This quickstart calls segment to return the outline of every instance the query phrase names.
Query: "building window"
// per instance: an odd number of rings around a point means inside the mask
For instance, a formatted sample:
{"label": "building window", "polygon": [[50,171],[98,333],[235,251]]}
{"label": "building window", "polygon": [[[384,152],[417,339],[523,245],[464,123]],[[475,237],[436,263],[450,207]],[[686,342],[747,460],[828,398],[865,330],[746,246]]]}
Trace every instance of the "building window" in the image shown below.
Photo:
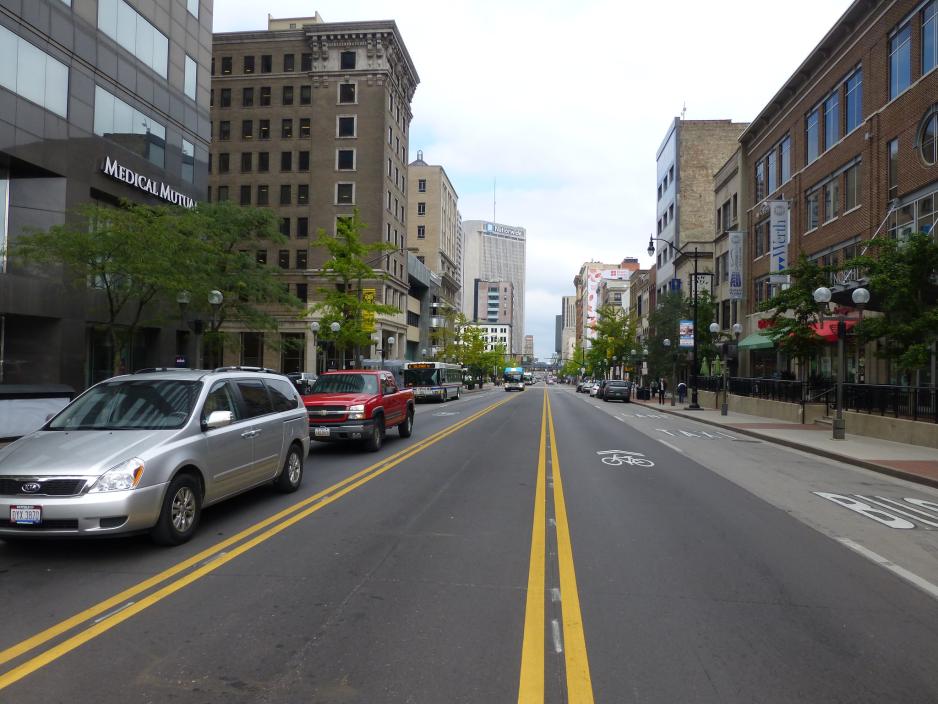
{"label": "building window", "polygon": [[269,204],[269,189],[268,185],[257,185],[257,197],[256,204],[259,206],[265,206]]}
{"label": "building window", "polygon": [[921,155],[926,164],[932,166],[938,163],[938,105],[936,105],[926,117],[923,123],[919,140]]}
{"label": "building window", "polygon": [[261,55],[261,73],[272,73],[272,55]]}
{"label": "building window", "polygon": [[426,179],[418,179],[418,192],[422,193],[426,193],[427,183]]}
{"label": "building window", "polygon": [[839,96],[837,90],[824,101],[823,109],[824,111],[824,146],[825,150],[829,149],[838,141],[840,137]]}
{"label": "building window", "polygon": [[258,172],[265,172],[269,171],[269,152],[258,152]]}
{"label": "building window", "polygon": [[775,192],[778,187],[777,154],[777,149],[773,149],[768,154],[766,160],[767,194],[771,194]]}
{"label": "building window", "polygon": [[267,119],[262,119],[258,121],[258,138],[262,140],[268,140],[270,137],[270,121]]}
{"label": "building window", "polygon": [[199,0],[186,0],[187,11],[194,17],[198,20],[199,14]]}
{"label": "building window", "polygon": [[292,201],[292,188],[290,184],[282,184],[280,186],[279,205],[290,205]]}
{"label": "building window", "polygon": [[298,170],[302,172],[309,171],[310,165],[310,153],[308,150],[298,151]]}
{"label": "building window", "polygon": [[293,101],[294,91],[293,86],[282,86],[282,105],[286,106],[293,105]]}
{"label": "building window", "polygon": [[231,106],[231,88],[224,88],[220,90],[220,100],[219,104],[221,108],[227,108]]}
{"label": "building window", "polygon": [[819,155],[819,109],[816,108],[806,115],[806,126],[805,130],[806,146],[806,163],[809,164],[816,160]]}
{"label": "building window", "polygon": [[219,121],[219,141],[226,141],[230,139],[230,121]]}
{"label": "building window", "polygon": [[241,155],[241,173],[249,173],[252,169],[252,152],[243,152]]}
{"label": "building window", "polygon": [[352,70],[356,68],[356,52],[352,51],[344,51],[340,53],[340,70]]}
{"label": "building window", "polygon": [[[165,164],[165,127],[108,92],[99,86],[95,86],[94,129],[95,134],[112,140],[146,159],[162,169]],[[230,123],[221,121],[219,139],[230,139]],[[142,136],[143,139],[130,137],[130,135]]]}
{"label": "building window", "polygon": [[197,70],[197,65],[195,60],[186,54],[185,58],[184,77],[184,94],[193,100],[196,100]]}
{"label": "building window", "polygon": [[289,238],[290,236],[290,217],[280,217],[279,231],[282,236]]}
{"label": "building window", "polygon": [[217,166],[218,168],[218,173],[223,174],[229,172],[229,153],[219,153],[218,156]]}
{"label": "building window", "polygon": [[183,138],[182,143],[181,179],[189,183],[194,183],[194,145]]}
{"label": "building window", "polygon": [[337,170],[355,170],[355,151],[351,149],[337,149],[336,164]]}
{"label": "building window", "polygon": [[309,200],[309,184],[298,184],[297,193],[297,205],[304,205],[308,204]]}
{"label": "building window", "polygon": [[356,102],[356,85],[353,83],[344,83],[338,85],[338,102],[341,104],[352,104]]}
{"label": "building window", "polygon": [[[788,183],[791,177],[791,138],[787,136],[781,140],[779,147],[780,161],[780,184]],[[735,203],[735,195],[734,197],[734,205]]]}
{"label": "building window", "polygon": [[[124,0],[98,0],[98,28],[122,47],[163,78],[167,78],[168,56],[168,39],[130,5]],[[231,57],[222,57],[222,74],[231,74]]]}
{"label": "building window", "polygon": [[301,284],[296,284],[296,296],[300,301],[304,303],[308,302],[308,285],[304,283],[299,283]]}
{"label": "building window", "polygon": [[805,209],[806,218],[805,227],[806,231],[810,231],[816,229],[819,224],[819,192],[816,191],[806,196]]}
{"label": "building window", "polygon": [[425,234],[426,234],[424,225],[418,225],[417,228],[417,238],[420,239],[425,239]]}
{"label": "building window", "polygon": [[860,205],[860,191],[859,164],[855,164],[844,171],[845,211],[848,211]]}
{"label": "building window", "polygon": [[289,269],[290,265],[290,250],[279,250],[278,255],[278,266],[282,269]]}
{"label": "building window", "polygon": [[252,107],[254,103],[254,87],[244,87],[242,91],[242,107]]}
{"label": "building window", "polygon": [[895,33],[890,39],[889,71],[890,69],[889,84],[890,89],[889,98],[893,99],[906,90],[911,82],[911,25],[906,25]]}
{"label": "building window", "polygon": [[299,127],[299,138],[309,138],[311,134],[311,122],[310,118],[300,118]]}
{"label": "building window", "polygon": [[300,105],[311,105],[311,86],[307,85],[300,86]]}
{"label": "building window", "polygon": [[283,57],[283,72],[293,72],[295,68],[295,54],[285,54]]}
{"label": "building window", "polygon": [[887,170],[888,186],[887,199],[895,199],[898,195],[898,168],[899,146],[898,138],[887,142]]}
{"label": "building window", "polygon": [[296,251],[295,261],[296,265],[296,269],[303,270],[307,270],[308,256],[308,250],[303,249]]}
{"label": "building window", "polygon": [[417,215],[422,216],[426,215],[426,202],[417,202]]}
{"label": "building window", "polygon": [[257,250],[255,256],[256,262],[261,265],[267,265],[267,250]]}
{"label": "building window", "polygon": [[225,202],[229,200],[229,195],[228,186],[219,186],[217,190],[217,198],[218,202]]}
{"label": "building window", "polygon": [[301,53],[301,71],[308,72],[312,70],[312,53]]}
{"label": "building window", "polygon": [[337,137],[356,137],[356,120],[355,116],[341,116],[337,118]]}
{"label": "building window", "polygon": [[762,200],[766,197],[765,186],[765,160],[760,160],[755,167],[755,201],[758,202]]}
{"label": "building window", "polygon": [[271,106],[271,88],[268,86],[260,86],[259,103],[260,106]]}
{"label": "building window", "polygon": [[69,68],[24,39],[19,37],[5,28],[0,27],[0,85],[18,95],[64,118],[67,117],[68,101]]}
{"label": "building window", "polygon": [[923,75],[938,66],[938,0],[936,0],[926,5],[922,12],[922,71]]}
{"label": "building window", "polygon": [[824,222],[832,221],[839,213],[840,200],[839,185],[839,180],[836,177],[824,186]]}
{"label": "building window", "polygon": [[343,205],[354,205],[354,183],[336,183],[336,204]]}
{"label": "building window", "polygon": [[297,217],[297,227],[296,234],[297,238],[304,238],[308,237],[309,223],[308,217]]}
{"label": "building window", "polygon": [[255,58],[252,54],[251,56],[243,56],[243,74],[253,74],[255,71]]}
{"label": "building window", "polygon": [[293,137],[293,120],[289,118],[282,119],[281,132],[281,138],[285,139],[289,139]]}
{"label": "building window", "polygon": [[845,132],[848,133],[859,127],[863,120],[862,97],[862,69],[858,69],[845,81]]}
{"label": "building window", "polygon": [[281,163],[280,170],[288,172],[292,170],[292,151],[285,151],[281,153]]}
{"label": "building window", "polygon": [[253,120],[243,120],[242,125],[241,136],[242,140],[249,140],[253,139]]}
{"label": "building window", "polygon": [[240,197],[239,201],[241,206],[246,206],[251,204],[251,185],[240,185]]}

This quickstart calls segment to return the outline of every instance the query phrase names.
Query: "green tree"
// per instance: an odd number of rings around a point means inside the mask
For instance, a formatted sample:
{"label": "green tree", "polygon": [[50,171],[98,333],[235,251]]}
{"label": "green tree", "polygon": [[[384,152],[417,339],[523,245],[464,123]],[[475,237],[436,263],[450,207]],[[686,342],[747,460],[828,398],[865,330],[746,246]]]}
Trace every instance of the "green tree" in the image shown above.
{"label": "green tree", "polygon": [[[681,294],[675,291],[658,297],[656,307],[649,312],[649,335],[647,340],[649,371],[649,377],[653,379],[664,377],[670,379],[681,357],[678,349],[680,320],[687,318],[685,302]],[[669,340],[670,346],[665,348],[664,339]]]}
{"label": "green tree", "polygon": [[795,265],[782,272],[790,276],[790,285],[759,305],[761,310],[771,312],[770,324],[765,333],[787,357],[798,360],[803,378],[808,360],[813,358],[826,343],[811,326],[820,320],[820,310],[812,295],[818,287],[829,285],[833,268],[810,260],[802,253]]}
{"label": "green tree", "polygon": [[885,315],[865,317],[855,330],[861,342],[881,340],[878,355],[893,362],[899,370],[910,376],[917,370],[926,366],[938,340],[938,243],[931,234],[914,233],[901,242],[888,237],[871,240],[867,253],[846,263],[846,267],[858,267],[868,277],[868,287],[877,307]]}
{"label": "green tree", "polygon": [[628,365],[631,355],[631,350],[636,347],[636,321],[634,317],[628,317],[621,306],[608,305],[600,307],[597,311],[597,319],[593,326],[596,336],[590,351],[590,359],[594,366],[607,369],[616,364]]}
{"label": "green tree", "polygon": [[[319,230],[312,246],[324,248],[330,256],[321,269],[321,274],[333,284],[329,287],[321,287],[319,291],[323,298],[313,306],[314,310],[322,312],[322,338],[335,342],[344,358],[344,351],[352,347],[357,361],[360,365],[361,349],[370,345],[372,331],[365,326],[366,314],[376,315],[380,314],[391,315],[399,312],[397,307],[366,300],[362,294],[362,281],[369,279],[388,279],[387,274],[375,271],[371,265],[369,255],[392,251],[396,248],[390,243],[380,242],[366,244],[362,242],[362,233],[365,228],[356,209],[351,217],[338,219],[335,238],[323,230]],[[341,326],[338,333],[333,333],[330,328],[332,322],[338,322]]]}
{"label": "green tree", "polygon": [[185,210],[175,207],[123,203],[121,207],[112,208],[91,204],[80,206],[63,224],[51,226],[47,231],[32,231],[19,238],[10,251],[11,258],[24,264],[61,267],[69,284],[81,289],[92,288],[91,306],[101,318],[112,348],[112,371],[117,374],[139,327],[161,313],[159,303],[175,300],[176,293],[189,285],[192,272],[191,263],[200,259],[202,246],[188,235],[181,223]]}

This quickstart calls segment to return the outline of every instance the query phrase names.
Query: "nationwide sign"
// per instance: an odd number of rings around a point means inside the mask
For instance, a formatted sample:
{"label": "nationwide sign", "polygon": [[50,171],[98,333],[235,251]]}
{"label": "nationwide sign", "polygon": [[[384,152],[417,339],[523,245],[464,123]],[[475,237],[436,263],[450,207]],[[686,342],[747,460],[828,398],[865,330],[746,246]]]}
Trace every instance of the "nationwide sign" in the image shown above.
{"label": "nationwide sign", "polygon": [[191,208],[195,206],[194,199],[177,191],[167,184],[137,173],[130,169],[119,164],[116,160],[107,157],[101,171],[111,177],[173,204]]}
{"label": "nationwide sign", "polygon": [[524,230],[522,229],[501,225],[494,223],[485,223],[484,231],[488,233],[510,235],[510,236],[521,237],[524,235]]}
{"label": "nationwide sign", "polygon": [[743,297],[743,273],[742,268],[743,246],[745,232],[738,232],[732,231],[728,233],[729,240],[728,259],[729,293],[730,300],[741,300]]}
{"label": "nationwide sign", "polygon": [[770,283],[788,283],[788,276],[780,273],[788,268],[787,256],[789,235],[788,206],[787,201],[772,201],[767,204],[770,212],[770,219],[769,223],[771,248],[770,271]]}

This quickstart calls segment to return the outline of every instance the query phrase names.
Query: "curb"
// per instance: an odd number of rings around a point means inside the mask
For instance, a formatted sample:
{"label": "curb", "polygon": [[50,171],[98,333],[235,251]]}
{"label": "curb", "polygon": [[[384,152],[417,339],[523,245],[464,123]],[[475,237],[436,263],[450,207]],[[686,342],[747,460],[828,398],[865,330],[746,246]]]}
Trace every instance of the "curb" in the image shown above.
{"label": "curb", "polygon": [[[932,487],[938,489],[938,480],[868,461],[844,455],[794,441],[764,435],[752,430],[719,422],[703,417],[698,418],[690,417],[696,421],[758,439],[823,457],[908,481]],[[667,414],[687,418],[685,414],[669,410],[670,406],[649,404],[643,401],[632,401],[638,405],[648,408],[655,408]]]}

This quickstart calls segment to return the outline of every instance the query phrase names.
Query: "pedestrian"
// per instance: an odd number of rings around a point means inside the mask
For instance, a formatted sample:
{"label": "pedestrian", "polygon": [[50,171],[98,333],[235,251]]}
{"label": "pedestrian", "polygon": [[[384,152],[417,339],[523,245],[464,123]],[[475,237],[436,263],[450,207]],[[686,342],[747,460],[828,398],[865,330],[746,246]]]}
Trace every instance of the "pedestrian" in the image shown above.
{"label": "pedestrian", "polygon": [[658,390],[659,400],[659,404],[662,405],[664,404],[665,393],[666,389],[666,380],[662,379]]}
{"label": "pedestrian", "polygon": [[657,396],[658,392],[658,380],[653,380],[650,385],[651,393],[651,401]]}
{"label": "pedestrian", "polygon": [[684,403],[686,397],[687,389],[686,385],[683,381],[678,384],[678,399],[680,403]]}

